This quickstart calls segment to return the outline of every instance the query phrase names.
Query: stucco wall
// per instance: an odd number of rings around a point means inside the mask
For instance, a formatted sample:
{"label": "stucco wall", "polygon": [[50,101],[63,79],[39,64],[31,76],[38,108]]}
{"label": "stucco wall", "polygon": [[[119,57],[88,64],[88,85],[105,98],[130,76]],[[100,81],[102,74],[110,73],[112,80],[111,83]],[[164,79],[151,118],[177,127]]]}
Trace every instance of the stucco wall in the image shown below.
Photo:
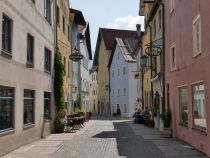
{"label": "stucco wall", "polygon": [[[62,61],[64,65],[64,56],[65,58],[65,63],[64,67],[65,71],[64,78],[64,95],[65,101],[67,105],[67,110],[69,114],[72,110],[71,108],[72,102],[72,80],[71,75],[72,77],[72,70],[71,72],[72,66],[72,60],[69,59],[69,55],[70,55],[73,49],[71,46],[70,39],[70,35],[71,25],[69,17],[70,17],[69,6],[69,1],[67,0],[63,0],[61,1],[57,1],[57,5],[59,8],[59,25],[57,25],[57,40],[59,52],[60,52],[62,56]],[[65,20],[65,30],[63,30],[63,24],[64,26],[63,20],[63,16]],[[68,73],[69,70],[69,75]]]}
{"label": "stucco wall", "polygon": [[[14,97],[14,130],[4,133],[0,133],[0,156],[22,145],[30,142],[40,138],[42,129],[44,126],[44,135],[50,133],[51,125],[51,121],[47,122],[43,127],[44,103],[44,92],[51,92],[51,115],[53,120],[54,116],[53,89],[53,82],[52,78],[53,74],[54,48],[54,34],[53,27],[45,20],[44,15],[44,2],[43,4],[38,1],[35,5],[30,1],[22,0],[18,1],[14,0],[8,0],[6,1],[0,1],[0,18],[2,19],[2,16],[3,13],[10,17],[13,21],[12,46],[12,57],[10,58],[5,57],[1,52],[0,55],[0,85],[3,86],[13,87],[15,96]],[[23,126],[23,101],[24,89],[30,89],[35,91],[35,103],[34,107],[35,115],[34,125],[27,128]],[[34,36],[34,67],[30,68],[26,67],[27,51],[27,32]],[[51,50],[51,73],[44,73],[44,48],[46,47]],[[0,19],[0,36],[2,33],[2,21]],[[0,48],[2,48],[2,42],[1,37],[0,42]],[[53,4],[52,6],[52,12],[53,10]],[[33,24],[36,22],[36,25]]]}
{"label": "stucco wall", "polygon": [[[100,45],[98,61],[99,66],[98,67],[98,85],[99,99],[101,108],[99,108],[103,111],[100,111],[106,114],[108,113],[108,107],[107,103],[109,102],[108,91],[106,89],[106,85],[108,85],[108,67],[107,69],[108,61],[108,52],[105,47],[103,37],[100,44]],[[102,106],[102,102],[104,103]]]}
{"label": "stucco wall", "polygon": [[[198,149],[206,153],[210,156],[210,138],[209,134],[210,128],[210,121],[208,116],[210,116],[210,111],[209,107],[210,101],[209,95],[210,89],[210,73],[209,69],[210,53],[210,45],[209,30],[210,24],[209,19],[210,1],[202,1],[192,0],[189,4],[189,1],[175,1],[175,6],[174,10],[170,13],[169,6],[169,1],[166,0],[164,1],[166,8],[165,14],[166,18],[166,81],[169,85],[169,101],[171,110],[173,114],[172,116],[173,120],[172,123],[173,131],[173,135],[186,141],[194,146]],[[192,84],[203,80],[205,91],[205,103],[207,127],[207,132],[202,132],[193,128],[193,114],[192,91]],[[188,127],[182,126],[180,123],[179,102],[179,98],[178,87],[183,85],[187,86],[188,94],[188,115],[189,123]],[[193,19],[200,13],[201,19],[201,34],[202,51],[200,55],[193,57],[193,31],[192,29]],[[171,43],[176,45],[176,59],[177,69],[174,71],[170,71],[170,57],[169,55]]]}
{"label": "stucco wall", "polygon": [[[94,112],[94,104],[95,106],[95,112],[99,113],[97,112],[99,112],[98,101],[98,89],[97,76],[97,72],[95,71],[89,75],[89,85],[90,83],[89,95],[90,109],[89,107],[90,111],[90,112]],[[93,91],[95,90],[95,95]]]}
{"label": "stucco wall", "polygon": [[[135,79],[134,78],[134,74],[133,72],[136,68],[136,63],[132,63],[126,62],[120,50],[118,45],[117,44],[114,54],[110,68],[110,90],[111,114],[118,112],[117,111],[117,104],[119,104],[121,112],[121,116],[130,117],[134,114],[134,104],[136,100],[137,96],[137,90],[136,92],[137,83]],[[125,74],[123,74],[123,67],[125,67]],[[124,88],[126,89],[126,93],[124,97]],[[120,75],[118,75],[118,68],[120,71]],[[120,95],[118,95],[118,88],[120,91]],[[113,70],[114,72],[114,76],[112,76]],[[124,104],[126,104],[126,108],[125,109]],[[119,54],[119,60],[118,57],[118,52]],[[113,93],[113,89],[114,91],[114,96]]]}

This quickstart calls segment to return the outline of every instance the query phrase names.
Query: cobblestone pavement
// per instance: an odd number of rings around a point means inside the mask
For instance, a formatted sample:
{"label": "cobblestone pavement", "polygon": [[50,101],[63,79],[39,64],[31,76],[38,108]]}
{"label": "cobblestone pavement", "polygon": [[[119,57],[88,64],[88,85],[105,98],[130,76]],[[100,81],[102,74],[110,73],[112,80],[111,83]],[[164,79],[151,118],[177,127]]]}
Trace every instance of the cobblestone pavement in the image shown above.
{"label": "cobblestone pavement", "polygon": [[124,120],[109,120],[105,118],[104,119],[100,118],[100,120],[93,120],[93,125],[84,133],[78,137],[76,137],[71,140],[64,141],[62,146],[51,158],[119,158],[154,158],[163,158],[168,157],[172,158],[175,157],[179,158],[204,157],[203,154],[195,150],[188,146],[185,148],[186,144],[181,143],[174,140],[166,140],[162,138],[159,131],[154,129],[142,127],[141,129],[139,125],[135,125],[130,122],[132,121]]}
{"label": "cobblestone pavement", "polygon": [[96,117],[96,115],[93,119],[85,123],[85,127],[73,133],[52,134],[45,138],[23,146],[13,151],[2,157],[3,158],[206,158],[203,154],[187,144],[175,139],[169,139],[163,138],[158,130],[154,128],[149,128],[139,124],[133,124],[131,120],[120,118]]}

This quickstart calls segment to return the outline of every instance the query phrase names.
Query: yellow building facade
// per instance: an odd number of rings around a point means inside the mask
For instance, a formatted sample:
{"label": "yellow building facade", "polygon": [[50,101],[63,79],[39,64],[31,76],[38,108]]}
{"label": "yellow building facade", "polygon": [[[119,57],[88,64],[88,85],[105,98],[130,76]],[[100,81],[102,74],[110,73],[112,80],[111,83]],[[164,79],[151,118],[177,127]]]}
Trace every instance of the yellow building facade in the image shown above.
{"label": "yellow building facade", "polygon": [[71,102],[72,94],[71,90],[72,74],[72,62],[69,58],[69,56],[71,53],[71,36],[70,32],[71,28],[71,21],[72,15],[70,15],[69,8],[69,1],[67,0],[59,0],[57,1],[56,12],[57,32],[57,43],[58,51],[60,52],[62,56],[62,60],[64,67],[64,90],[65,108],[66,108],[68,113],[72,112],[71,111]]}
{"label": "yellow building facade", "polygon": [[98,78],[97,68],[93,68],[90,70],[89,81],[90,87],[89,92],[90,96],[89,94],[89,101],[90,105],[89,107],[89,111],[95,113],[99,113],[98,97],[98,82],[97,78]]}
{"label": "yellow building facade", "polygon": [[108,57],[109,52],[106,49],[105,44],[103,38],[102,38],[100,46],[99,51],[100,52],[98,58],[99,62],[98,69],[98,91],[99,91],[98,95],[100,108],[100,112],[104,114],[108,114],[109,106],[109,90],[108,88],[109,84],[109,80],[108,75],[109,77],[108,71],[107,64],[108,66],[109,55]]}
{"label": "yellow building facade", "polygon": [[[145,18],[145,31],[143,36],[142,37],[142,41],[141,45],[142,49],[142,54],[146,54],[146,52],[148,56],[147,63],[147,68],[145,69],[144,76],[143,88],[144,106],[148,106],[151,111],[153,112],[154,118],[155,127],[159,128],[161,131],[163,127],[162,119],[161,121],[160,116],[164,111],[165,107],[164,96],[164,69],[163,65],[164,60],[163,47],[163,29],[164,25],[163,18],[163,7],[160,2],[154,1],[152,2],[147,0],[143,1],[144,0],[140,1],[140,10],[139,12],[140,16],[144,16]],[[157,47],[163,53],[158,54],[154,54],[152,55],[156,50],[157,52]]]}

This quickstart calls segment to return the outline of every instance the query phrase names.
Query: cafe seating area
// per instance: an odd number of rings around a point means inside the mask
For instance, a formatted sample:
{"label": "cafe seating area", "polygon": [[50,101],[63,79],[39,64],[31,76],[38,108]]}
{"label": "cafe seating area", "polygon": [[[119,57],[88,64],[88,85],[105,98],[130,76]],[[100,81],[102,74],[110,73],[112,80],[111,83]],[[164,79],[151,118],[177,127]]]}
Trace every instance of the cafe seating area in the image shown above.
{"label": "cafe seating area", "polygon": [[67,119],[64,129],[64,132],[68,132],[66,133],[72,132],[76,132],[77,130],[81,130],[79,129],[84,127],[84,123],[88,121],[89,121],[90,117],[90,114],[89,113],[77,112],[79,113],[75,113],[73,114],[67,115],[66,119]]}

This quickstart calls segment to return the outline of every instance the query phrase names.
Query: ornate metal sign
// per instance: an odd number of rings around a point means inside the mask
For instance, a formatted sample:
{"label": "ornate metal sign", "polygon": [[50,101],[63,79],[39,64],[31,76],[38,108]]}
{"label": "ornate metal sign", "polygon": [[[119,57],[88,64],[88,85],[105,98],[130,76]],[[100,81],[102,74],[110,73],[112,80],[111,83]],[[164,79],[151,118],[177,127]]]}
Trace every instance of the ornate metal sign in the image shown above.
{"label": "ornate metal sign", "polygon": [[82,58],[83,60],[83,55],[78,52],[76,52],[72,54],[68,57],[72,60],[72,61],[77,62],[81,60]]}
{"label": "ornate metal sign", "polygon": [[161,55],[162,51],[162,48],[161,47],[163,46],[163,42],[161,37],[160,39],[158,39],[150,43],[146,44],[147,48],[145,49],[145,53],[149,56],[157,56]]}
{"label": "ornate metal sign", "polygon": [[148,47],[145,49],[145,53],[149,56],[157,56],[161,55],[162,51],[162,49],[161,48],[156,46],[157,47]]}

